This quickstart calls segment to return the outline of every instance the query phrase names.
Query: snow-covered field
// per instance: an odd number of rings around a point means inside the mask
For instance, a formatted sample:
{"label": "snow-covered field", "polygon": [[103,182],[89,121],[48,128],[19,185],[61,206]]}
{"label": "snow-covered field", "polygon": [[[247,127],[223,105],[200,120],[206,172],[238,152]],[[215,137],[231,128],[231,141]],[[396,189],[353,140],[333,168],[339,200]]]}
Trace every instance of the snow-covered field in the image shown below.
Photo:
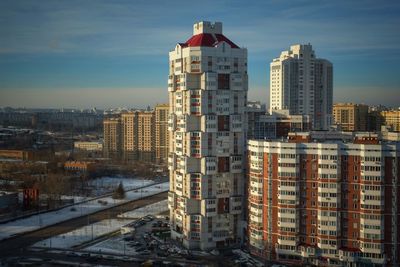
{"label": "snow-covered field", "polygon": [[[110,207],[115,205],[120,204],[147,196],[153,195],[162,192],[168,191],[169,187],[169,182],[165,182],[157,185],[151,185],[141,190],[137,190],[126,192],[126,196],[125,199],[119,200],[112,199],[111,197],[105,197],[98,199],[76,204],[59,210],[31,216],[27,218],[15,220],[4,224],[0,224],[0,240],[25,232],[34,230],[80,216],[93,213]],[[100,202],[107,203],[106,205]]]}
{"label": "snow-covered field", "polygon": [[147,180],[143,178],[139,178],[119,177],[100,177],[102,178],[98,178],[91,180],[89,180],[88,183],[89,187],[91,187],[95,189],[95,195],[100,195],[111,192],[120,184],[121,182],[125,190],[130,190],[139,187],[149,185],[153,183],[155,183],[151,180]]}
{"label": "snow-covered field", "polygon": [[[146,180],[141,178],[119,177],[103,177],[94,179],[88,181],[88,185],[92,188],[92,197],[82,196],[77,196],[63,195],[61,199],[73,199],[74,203],[76,203],[88,200],[93,197],[96,197],[107,194],[112,192],[118,187],[119,183],[122,183],[125,191],[132,190],[136,188],[141,187],[147,186],[156,183],[152,180]],[[21,196],[22,198],[22,193]]]}
{"label": "snow-covered field", "polygon": [[102,252],[114,254],[125,255],[136,255],[139,253],[134,250],[136,249],[129,246],[128,246],[126,240],[125,242],[122,236],[114,236],[114,237],[98,243],[92,246],[85,248],[84,251],[93,252]]}
{"label": "snow-covered field", "polygon": [[76,229],[73,231],[60,235],[55,236],[45,240],[35,243],[32,247],[57,248],[70,248],[77,245],[81,244],[85,242],[93,240],[105,234],[113,232],[120,229],[121,226],[125,225],[132,221],[121,219],[111,219],[109,220],[105,220],[92,224]]}
{"label": "snow-covered field", "polygon": [[[156,215],[167,210],[168,210],[168,200],[164,200],[159,202],[151,204],[123,214],[120,219],[115,219],[105,220],[79,228],[73,231],[63,234],[35,243],[32,247],[59,248],[69,248],[97,238],[102,235],[110,233],[120,229],[121,227],[133,221],[125,218],[140,218],[149,215]],[[118,239],[122,245],[117,245],[117,250],[121,249],[118,247],[123,245],[123,239],[122,241]],[[116,245],[115,244],[108,248],[106,247],[103,249],[110,249]],[[97,251],[101,248],[94,248],[93,251]]]}
{"label": "snow-covered field", "polygon": [[168,211],[168,199],[158,202],[139,208],[132,211],[126,212],[117,216],[120,218],[131,218],[135,219],[136,218],[140,218],[150,214],[153,215],[159,214],[163,212]]}

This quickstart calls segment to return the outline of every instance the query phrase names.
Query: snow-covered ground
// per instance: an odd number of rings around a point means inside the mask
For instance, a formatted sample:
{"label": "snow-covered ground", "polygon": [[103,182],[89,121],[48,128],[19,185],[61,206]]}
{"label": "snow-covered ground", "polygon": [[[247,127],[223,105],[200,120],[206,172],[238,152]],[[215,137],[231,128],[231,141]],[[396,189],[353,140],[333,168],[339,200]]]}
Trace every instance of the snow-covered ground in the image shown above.
{"label": "snow-covered ground", "polygon": [[121,226],[128,224],[131,221],[123,219],[111,219],[109,220],[104,220],[79,228],[67,233],[55,236],[45,240],[35,243],[32,247],[57,248],[70,248],[77,245],[81,244],[85,242],[93,240],[105,234],[113,232],[119,230]]}
{"label": "snow-covered ground", "polygon": [[168,211],[168,199],[157,202],[134,210],[132,211],[126,212],[117,216],[120,218],[131,218],[135,219],[136,218],[140,218],[150,214],[155,215]]}
{"label": "snow-covered ground", "polygon": [[[156,215],[167,210],[168,210],[168,200],[164,200],[159,202],[148,205],[126,213],[122,214],[124,218],[116,219],[105,220],[92,224],[82,227],[70,232],[64,234],[58,235],[48,239],[35,243],[32,247],[60,248],[69,248],[97,238],[105,234],[113,232],[120,229],[121,227],[133,221],[125,218],[139,218],[143,217],[147,215]],[[92,251],[98,250],[97,248]],[[123,240],[120,242],[123,243]]]}
{"label": "snow-covered ground", "polygon": [[102,178],[98,178],[91,180],[88,181],[88,186],[94,188],[96,196],[111,192],[120,184],[121,182],[125,190],[130,190],[135,188],[152,184],[155,182],[151,180],[147,180],[143,178],[117,177],[100,177]]}
{"label": "snow-covered ground", "polygon": [[98,243],[92,246],[85,248],[84,251],[93,252],[102,252],[114,254],[125,255],[137,255],[137,253],[134,248],[128,246],[126,240],[125,242],[122,236],[114,236],[114,237]]}
{"label": "snow-covered ground", "polygon": [[76,196],[64,195],[60,198],[65,199],[73,199],[74,203],[76,203],[88,200],[93,197],[96,197],[107,194],[113,192],[118,186],[121,182],[125,191],[132,190],[136,188],[141,187],[147,186],[156,183],[152,180],[148,180],[140,178],[120,177],[103,177],[90,180],[88,182],[89,187],[93,188],[92,191],[92,197],[80,196]]}
{"label": "snow-covered ground", "polygon": [[105,197],[98,199],[76,204],[59,210],[31,216],[27,218],[15,220],[4,224],[0,224],[0,240],[25,232],[34,230],[80,216],[93,213],[110,207],[119,204],[141,198],[141,197],[153,195],[158,193],[168,191],[169,187],[169,182],[165,182],[157,185],[151,185],[141,190],[137,190],[126,192],[126,196],[125,199],[119,200],[112,199],[111,197]]}

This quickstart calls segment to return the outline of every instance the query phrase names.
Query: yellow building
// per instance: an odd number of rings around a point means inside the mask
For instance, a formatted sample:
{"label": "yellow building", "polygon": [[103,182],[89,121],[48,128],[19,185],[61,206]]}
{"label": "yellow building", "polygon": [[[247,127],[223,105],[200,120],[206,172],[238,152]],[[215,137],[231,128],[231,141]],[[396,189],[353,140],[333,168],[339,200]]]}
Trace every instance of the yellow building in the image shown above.
{"label": "yellow building", "polygon": [[138,142],[138,138],[137,134],[138,128],[138,112],[134,111],[135,112],[121,113],[122,143],[122,150],[125,160],[132,160],[137,158]]}
{"label": "yellow building", "polygon": [[108,119],[104,119],[104,146],[105,156],[112,157],[119,154],[125,161],[135,160],[150,161],[160,163],[166,163],[168,155],[168,111],[168,104],[161,104],[156,106],[154,110],[140,111],[142,110],[131,111],[120,114],[118,118]]}
{"label": "yellow building", "polygon": [[333,113],[335,124],[339,125],[343,131],[367,131],[368,113],[368,106],[363,104],[343,103],[336,103],[333,107]]}
{"label": "yellow building", "polygon": [[399,132],[400,130],[400,110],[392,110],[388,111],[382,111],[381,113],[385,125],[391,127],[391,130],[394,131]]}
{"label": "yellow building", "polygon": [[104,119],[103,123],[104,143],[104,154],[106,157],[110,157],[117,158],[120,156],[121,152],[121,122],[120,118],[106,118],[108,119]]}
{"label": "yellow building", "polygon": [[154,160],[155,148],[155,126],[155,120],[154,111],[143,111],[138,113],[138,129],[137,133],[138,141],[138,150],[139,160],[152,161]]}
{"label": "yellow building", "polygon": [[166,163],[168,155],[168,149],[169,143],[168,145],[169,135],[168,128],[168,124],[169,104],[160,104],[155,107],[155,153],[156,161],[160,163]]}

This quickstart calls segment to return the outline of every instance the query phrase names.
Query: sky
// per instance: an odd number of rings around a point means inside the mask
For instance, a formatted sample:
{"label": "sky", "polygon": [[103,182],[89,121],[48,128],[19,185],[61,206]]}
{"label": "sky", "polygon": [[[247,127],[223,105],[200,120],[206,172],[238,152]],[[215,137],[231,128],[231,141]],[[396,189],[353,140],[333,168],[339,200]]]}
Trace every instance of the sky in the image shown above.
{"label": "sky", "polygon": [[318,57],[330,60],[334,67],[334,101],[400,106],[400,1],[394,0],[382,1],[370,0],[348,1],[311,1],[301,0],[283,1],[275,0],[265,1],[207,0],[197,1],[85,0],[43,0],[39,1],[17,0],[1,0],[0,8],[0,106],[29,107],[111,108],[116,107],[141,108],[158,103],[167,102],[168,53],[179,42],[183,42],[191,37],[194,23],[202,20],[222,22],[224,34],[241,47],[248,48],[249,100],[269,101],[269,63],[284,50],[297,43],[311,43]]}

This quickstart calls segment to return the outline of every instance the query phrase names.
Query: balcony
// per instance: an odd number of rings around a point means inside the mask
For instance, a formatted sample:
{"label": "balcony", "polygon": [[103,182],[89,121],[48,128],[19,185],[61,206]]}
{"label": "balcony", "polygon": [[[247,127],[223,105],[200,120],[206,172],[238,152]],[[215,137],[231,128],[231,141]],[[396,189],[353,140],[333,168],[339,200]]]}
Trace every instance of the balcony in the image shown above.
{"label": "balcony", "polygon": [[205,90],[217,90],[217,73],[206,72],[201,75],[201,88]]}
{"label": "balcony", "polygon": [[234,132],[241,132],[243,131],[242,124],[242,116],[240,115],[231,115],[230,118],[231,131]]}
{"label": "balcony", "polygon": [[243,90],[244,85],[247,85],[246,80],[243,76],[244,76],[243,74],[239,73],[235,74],[231,74],[231,90],[235,90],[235,91],[239,90]]}
{"label": "balcony", "polygon": [[171,209],[176,209],[176,207],[175,194],[172,192],[168,192],[168,207]]}
{"label": "balcony", "polygon": [[347,249],[343,248],[345,249],[339,249],[339,260],[345,262],[357,262],[360,255],[360,251],[355,249]]}
{"label": "balcony", "polygon": [[240,156],[231,156],[230,159],[230,172],[233,173],[239,173],[243,172],[242,159],[242,157]]}
{"label": "balcony", "polygon": [[240,214],[242,212],[242,208],[243,204],[242,197],[230,197],[230,204],[229,206],[230,210],[230,214]]}
{"label": "balcony", "polygon": [[217,116],[215,115],[203,115],[201,118],[201,130],[208,133],[217,132]]}
{"label": "balcony", "polygon": [[216,174],[218,169],[217,164],[217,157],[203,157],[201,160],[201,173],[205,175],[209,175]]}
{"label": "balcony", "polygon": [[168,117],[168,131],[174,131],[176,127],[176,115],[172,114],[171,113]]}
{"label": "balcony", "polygon": [[216,215],[217,213],[217,199],[204,199],[202,200],[201,201],[201,215],[205,216],[206,217],[211,217]]}
{"label": "balcony", "polygon": [[226,230],[218,230],[213,232],[213,241],[219,242],[217,241],[223,241],[227,238],[231,237],[230,231]]}
{"label": "balcony", "polygon": [[168,91],[171,92],[175,91],[175,80],[176,76],[174,75],[169,75],[168,82]]}
{"label": "balcony", "polygon": [[176,168],[176,155],[172,153],[171,152],[168,156],[168,166],[170,170],[175,170]]}
{"label": "balcony", "polygon": [[249,216],[250,218],[250,222],[253,223],[263,223],[263,219],[262,216],[249,215],[251,216]]}
{"label": "balcony", "polygon": [[299,249],[301,253],[301,256],[306,258],[315,256],[316,252],[316,251],[315,247],[307,246],[300,246]]}
{"label": "balcony", "polygon": [[283,239],[286,237],[280,236],[279,235],[277,241],[279,245],[283,245],[296,246],[297,244],[296,240],[289,240]]}
{"label": "balcony", "polygon": [[299,159],[298,157],[292,158],[283,158],[279,157],[278,159],[278,163],[293,163],[297,164],[299,163]]}

